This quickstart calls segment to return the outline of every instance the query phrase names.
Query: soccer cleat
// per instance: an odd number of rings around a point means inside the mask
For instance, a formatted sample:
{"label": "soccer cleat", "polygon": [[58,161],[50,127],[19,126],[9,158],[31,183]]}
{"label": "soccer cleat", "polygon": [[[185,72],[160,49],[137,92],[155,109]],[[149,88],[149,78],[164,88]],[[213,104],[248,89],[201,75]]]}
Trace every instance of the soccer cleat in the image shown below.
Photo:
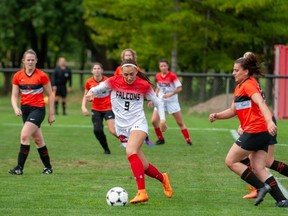
{"label": "soccer cleat", "polygon": [[111,154],[110,150],[106,150],[105,149],[104,154]]}
{"label": "soccer cleat", "polygon": [[187,142],[188,147],[189,146],[192,146],[192,142]]}
{"label": "soccer cleat", "polygon": [[22,167],[18,166],[15,167],[15,168],[8,170],[9,173],[13,175],[22,175],[23,173]]}
{"label": "soccer cleat", "polygon": [[150,139],[145,139],[145,141],[146,145],[152,147],[150,146],[154,146],[156,145],[149,140]]}
{"label": "soccer cleat", "polygon": [[264,187],[257,189],[257,193],[258,193],[257,197],[255,201],[255,204],[254,205],[256,206],[260,204],[263,200],[265,196],[271,189],[271,188],[268,184],[264,184]]}
{"label": "soccer cleat", "polygon": [[285,207],[283,208],[288,207],[288,200],[282,200],[276,203],[276,207]]}
{"label": "soccer cleat", "polygon": [[46,174],[48,175],[53,173],[53,169],[51,168],[46,168],[46,167],[42,170],[44,171],[41,173]]}
{"label": "soccer cleat", "polygon": [[161,174],[163,175],[163,179],[162,186],[163,184],[164,193],[166,197],[171,198],[173,194],[173,192],[172,188],[170,184],[169,175],[166,173]]}
{"label": "soccer cleat", "polygon": [[257,198],[257,193],[258,195],[257,190],[258,189],[253,188],[255,189],[251,190],[252,191],[248,194],[242,197],[245,199],[253,199]]}
{"label": "soccer cleat", "polygon": [[158,140],[156,141],[156,145],[160,145],[165,144],[165,140],[164,139],[162,140]]}
{"label": "soccer cleat", "polygon": [[138,190],[138,192],[134,198],[129,202],[132,204],[134,204],[148,201],[149,199],[148,195],[147,194],[145,189],[143,190]]}

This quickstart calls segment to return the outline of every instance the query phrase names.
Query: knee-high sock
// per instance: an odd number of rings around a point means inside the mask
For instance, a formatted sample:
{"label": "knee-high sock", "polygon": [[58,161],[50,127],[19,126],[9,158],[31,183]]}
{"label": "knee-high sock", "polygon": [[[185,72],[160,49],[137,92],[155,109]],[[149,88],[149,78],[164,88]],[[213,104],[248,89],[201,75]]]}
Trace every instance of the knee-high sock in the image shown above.
{"label": "knee-high sock", "polygon": [[162,133],[159,127],[158,128],[154,128],[154,130],[156,134],[156,135],[158,138],[158,140],[163,140],[164,138]]}
{"label": "knee-high sock", "polygon": [[163,182],[163,176],[161,172],[159,172],[159,171],[156,167],[149,163],[149,165],[147,169],[145,170],[145,174],[160,181],[161,182]]}
{"label": "knee-high sock", "polygon": [[138,190],[142,190],[145,189],[145,179],[144,168],[142,162],[138,156],[137,154],[132,154],[132,155],[128,157],[129,162],[135,179],[137,184]]}
{"label": "knee-high sock", "polygon": [[187,143],[190,143],[191,141],[189,133],[187,129],[187,128],[183,129],[182,128],[181,132],[183,135]]}
{"label": "knee-high sock", "polygon": [[45,146],[44,146],[40,148],[39,147],[38,152],[40,157],[43,164],[46,168],[50,168],[52,167],[50,161],[50,159],[47,147]]}
{"label": "knee-high sock", "polygon": [[258,189],[262,187],[264,187],[264,183],[260,181],[256,175],[248,168],[242,173],[241,178],[242,179],[245,181],[249,184]]}
{"label": "knee-high sock", "polygon": [[29,154],[30,150],[30,145],[25,145],[21,144],[20,147],[20,149],[18,155],[18,166],[19,166],[23,169],[27,158]]}
{"label": "knee-high sock", "polygon": [[267,184],[271,187],[271,189],[270,193],[273,198],[278,202],[282,200],[285,200],[286,199],[280,189],[277,183],[277,182],[273,176],[271,176],[264,182]]}
{"label": "knee-high sock", "polygon": [[273,170],[274,170],[285,176],[288,176],[288,165],[280,161],[278,161],[274,160],[270,168]]}

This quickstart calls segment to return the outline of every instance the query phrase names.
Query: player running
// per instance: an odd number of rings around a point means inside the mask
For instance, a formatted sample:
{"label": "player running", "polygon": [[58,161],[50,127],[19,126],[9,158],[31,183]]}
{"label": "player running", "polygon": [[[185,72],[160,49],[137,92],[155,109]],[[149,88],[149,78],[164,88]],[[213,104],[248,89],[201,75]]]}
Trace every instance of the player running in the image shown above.
{"label": "player running", "polygon": [[[95,96],[92,102],[92,112],[91,110],[92,115],[93,131],[96,138],[100,143],[103,149],[105,154],[112,154],[108,146],[107,139],[103,129],[103,119],[105,118],[109,132],[117,137],[114,126],[114,122],[115,116],[112,110],[112,107],[110,99],[110,91],[104,91],[99,94]],[[92,72],[93,76],[89,78],[86,82],[84,94],[82,101],[82,105],[81,109],[84,116],[89,116],[89,112],[86,107],[87,103],[86,96],[87,92],[93,87],[98,86],[102,82],[108,79],[108,77],[103,75],[103,66],[99,63],[95,63],[92,68]]]}
{"label": "player running", "polygon": [[170,199],[172,196],[172,189],[169,182],[168,174],[159,172],[157,168],[148,162],[141,148],[145,138],[148,134],[148,126],[143,107],[144,99],[152,100],[158,110],[160,118],[160,128],[163,132],[167,129],[163,105],[156,95],[151,86],[149,79],[144,73],[138,72],[136,63],[133,59],[123,60],[121,66],[122,76],[114,76],[94,87],[89,90],[86,96],[87,100],[91,101],[94,97],[96,95],[106,90],[111,90],[111,95],[112,109],[115,115],[115,127],[117,135],[127,139],[126,154],[136,181],[138,189],[138,194],[129,202],[133,204],[145,202],[149,199],[146,191],[144,174],[156,179],[162,183],[165,195]]}
{"label": "player running", "polygon": [[[11,103],[16,116],[22,116],[23,122],[24,123],[21,131],[20,140],[20,149],[18,155],[18,163],[16,167],[8,171],[10,174],[21,175],[23,174],[24,165],[28,156],[30,149],[30,137],[32,136],[37,147],[41,160],[45,167],[43,171],[44,174],[51,174],[53,171],[48,152],[40,126],[45,117],[45,106],[43,94],[44,90],[48,97],[49,111],[48,122],[50,125],[55,121],[54,110],[54,98],[49,77],[42,71],[36,68],[37,56],[33,50],[29,49],[23,55],[23,60],[24,69],[19,71],[14,75],[13,80]],[[18,106],[18,101],[19,91],[21,95],[21,110]]]}
{"label": "player running", "polygon": [[[170,114],[172,114],[178,125],[179,126],[187,144],[187,145],[191,146],[192,144],[188,130],[183,120],[180,105],[178,99],[178,94],[182,89],[182,85],[178,78],[176,74],[168,70],[170,65],[166,59],[161,59],[159,62],[159,66],[160,72],[156,74],[156,81],[157,87],[155,91],[159,98],[164,102],[164,106],[165,110]],[[158,139],[156,142],[156,145],[160,145],[165,143],[164,137],[159,127],[159,116],[156,107],[154,109],[151,120],[155,132]],[[152,103],[149,103],[149,107],[153,106]]]}
{"label": "player running", "polygon": [[[226,119],[231,118],[237,115],[244,133],[235,142],[230,149],[225,160],[226,165],[243,180],[250,184],[258,190],[257,197],[255,201],[255,205],[259,205],[263,200],[268,191],[276,201],[276,207],[288,207],[288,201],[284,196],[280,189],[274,176],[265,169],[268,148],[271,136],[275,136],[277,132],[277,127],[273,121],[271,113],[262,96],[259,84],[253,76],[254,74],[258,75],[262,74],[255,55],[248,55],[238,59],[234,62],[233,75],[237,84],[234,91],[234,101],[230,108],[218,113],[213,113],[209,115],[209,119],[212,123],[217,119]],[[244,158],[250,156],[251,165],[251,169],[246,165],[241,162]]]}

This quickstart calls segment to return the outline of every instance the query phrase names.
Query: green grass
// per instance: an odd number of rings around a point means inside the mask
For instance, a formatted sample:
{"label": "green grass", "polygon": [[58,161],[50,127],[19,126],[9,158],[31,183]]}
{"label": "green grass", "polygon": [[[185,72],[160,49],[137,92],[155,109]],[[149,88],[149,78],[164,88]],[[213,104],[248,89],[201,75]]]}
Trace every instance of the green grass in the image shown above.
{"label": "green grass", "polygon": [[[111,207],[106,204],[105,196],[108,190],[115,186],[121,186],[128,191],[130,199],[136,194],[136,185],[131,173],[130,167],[125,155],[124,149],[119,147],[119,141],[106,132],[112,153],[106,156],[93,135],[90,117],[83,117],[80,110],[81,94],[75,92],[69,96],[68,116],[57,116],[54,126],[48,126],[47,121],[42,124],[43,131],[55,172],[49,176],[40,174],[43,168],[34,145],[31,145],[31,150],[25,168],[23,176],[13,176],[7,173],[7,170],[15,166],[19,147],[19,135],[21,128],[21,119],[14,116],[9,97],[0,97],[0,108],[1,116],[0,129],[1,133],[0,140],[0,209],[1,215],[17,216],[46,215],[52,216],[67,215],[71,216],[94,215],[193,215],[219,215],[223,216],[244,215],[287,215],[287,209],[279,209],[274,207],[275,201],[268,195],[260,206],[255,207],[253,200],[245,200],[241,198],[247,192],[245,183],[225,166],[224,161],[227,152],[234,141],[228,129],[236,129],[239,122],[235,119],[220,121],[210,124],[207,115],[186,115],[188,107],[183,107],[183,115],[193,140],[193,147],[187,147],[181,133],[172,117],[167,116],[168,130],[165,134],[166,144],[162,146],[149,147],[143,144],[143,149],[150,162],[154,164],[162,171],[170,174],[171,183],[174,190],[174,196],[170,199],[165,198],[161,184],[153,179],[146,177],[146,186],[150,200],[146,203],[121,207]],[[279,143],[287,144],[288,131],[287,121],[282,120],[278,121],[279,129]],[[287,161],[288,146],[280,145],[276,147],[275,157],[280,160]],[[280,180],[283,186],[288,187],[287,178]],[[156,137],[150,127],[150,138],[155,141]],[[147,110],[147,116],[149,120],[152,110]],[[274,173],[276,177],[282,177],[278,173]],[[211,130],[211,128],[222,129],[227,130]]]}

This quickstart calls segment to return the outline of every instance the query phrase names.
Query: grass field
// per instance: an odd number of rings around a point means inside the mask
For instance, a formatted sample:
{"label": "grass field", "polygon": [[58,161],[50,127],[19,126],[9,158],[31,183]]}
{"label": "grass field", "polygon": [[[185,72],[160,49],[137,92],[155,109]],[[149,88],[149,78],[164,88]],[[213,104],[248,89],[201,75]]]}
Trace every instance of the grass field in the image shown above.
{"label": "grass field", "polygon": [[[147,147],[144,143],[143,148],[147,158],[161,170],[170,174],[171,183],[174,190],[174,196],[170,199],[165,198],[161,184],[153,179],[146,177],[146,186],[150,200],[146,203],[121,207],[112,207],[107,205],[105,199],[106,191],[115,186],[121,186],[128,191],[130,200],[136,193],[136,186],[123,148],[119,148],[119,141],[108,134],[109,143],[112,155],[105,155],[93,135],[90,119],[81,115],[80,104],[80,94],[75,93],[69,97],[68,116],[57,116],[54,126],[48,126],[47,121],[41,124],[54,169],[54,173],[48,176],[41,174],[43,168],[34,145],[32,145],[23,176],[13,176],[7,173],[7,170],[15,166],[19,147],[19,134],[21,127],[21,120],[13,114],[9,97],[0,97],[0,104],[1,119],[0,126],[1,135],[0,140],[0,214],[7,216],[29,216],[44,215],[55,216],[120,215],[180,215],[195,215],[199,216],[216,215],[226,216],[241,215],[287,215],[287,209],[276,209],[274,200],[268,194],[261,206],[255,207],[253,200],[245,200],[241,197],[247,193],[246,184],[235,174],[228,170],[223,161],[227,152],[234,140],[230,131],[238,127],[238,121],[234,119],[209,123],[207,115],[187,115],[187,107],[183,107],[183,115],[193,140],[193,147],[187,147],[180,131],[171,116],[167,116],[168,130],[165,134],[166,144],[162,146]],[[287,161],[288,145],[288,121],[278,120],[279,130],[279,143],[276,147],[275,157],[280,160]],[[285,187],[288,187],[287,179],[277,173],[273,173]],[[150,127],[150,138],[155,141],[156,137]],[[152,110],[147,110],[147,116],[149,120]]]}

